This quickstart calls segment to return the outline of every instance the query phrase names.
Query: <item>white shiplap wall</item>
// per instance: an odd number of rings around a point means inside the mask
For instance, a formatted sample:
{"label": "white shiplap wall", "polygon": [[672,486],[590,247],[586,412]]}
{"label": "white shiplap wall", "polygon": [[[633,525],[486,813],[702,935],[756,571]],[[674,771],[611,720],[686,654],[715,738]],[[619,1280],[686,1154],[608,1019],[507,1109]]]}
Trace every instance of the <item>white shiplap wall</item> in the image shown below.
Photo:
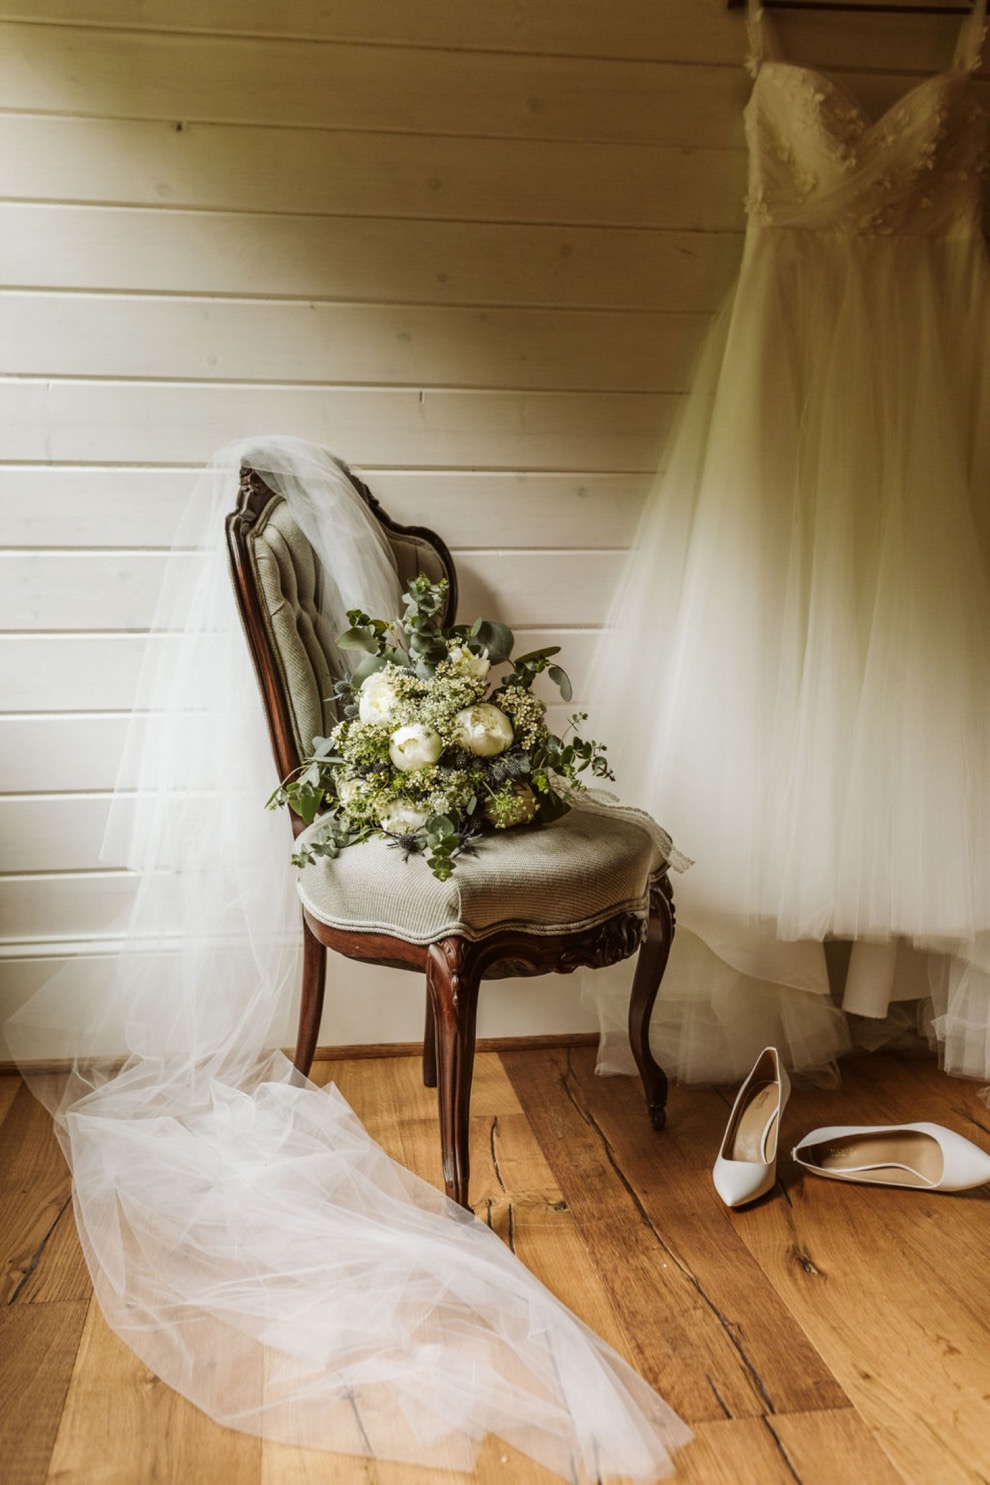
{"label": "white shiplap wall", "polygon": [[[69,953],[99,956],[132,883],[126,872],[98,865],[98,848],[161,562],[191,471],[228,439],[275,429],[327,441],[362,469],[396,517],[434,524],[453,546],[464,581],[463,614],[495,611],[532,641],[559,640],[579,681],[699,340],[739,258],[745,169],[740,114],[747,90],[742,19],[712,0],[299,0],[0,0],[0,698],[0,1018]],[[945,65],[952,23],[936,17],[803,15],[784,20],[795,54],[845,73],[866,100],[888,99],[916,73]],[[324,1041],[402,1040],[418,1035],[422,998],[411,977],[338,965],[328,1005]],[[589,1026],[566,979],[493,985],[483,998],[482,1033],[519,1033]]]}

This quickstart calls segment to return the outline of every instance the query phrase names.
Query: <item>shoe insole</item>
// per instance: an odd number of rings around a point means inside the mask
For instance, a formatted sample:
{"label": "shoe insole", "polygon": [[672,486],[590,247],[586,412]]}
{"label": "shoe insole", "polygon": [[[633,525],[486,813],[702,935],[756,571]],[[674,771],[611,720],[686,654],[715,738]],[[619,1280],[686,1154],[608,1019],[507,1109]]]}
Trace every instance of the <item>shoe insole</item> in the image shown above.
{"label": "shoe insole", "polygon": [[755,1084],[745,1105],[739,1112],[729,1143],[727,1158],[736,1161],[746,1161],[767,1164],[774,1158],[776,1139],[777,1084],[772,1080],[759,1084]]}
{"label": "shoe insole", "polygon": [[881,1132],[835,1141],[816,1148],[814,1153],[815,1161],[822,1169],[839,1172],[868,1170],[870,1180],[920,1186],[936,1182],[941,1178],[943,1167],[941,1150],[934,1139],[920,1131],[892,1131],[888,1133]]}

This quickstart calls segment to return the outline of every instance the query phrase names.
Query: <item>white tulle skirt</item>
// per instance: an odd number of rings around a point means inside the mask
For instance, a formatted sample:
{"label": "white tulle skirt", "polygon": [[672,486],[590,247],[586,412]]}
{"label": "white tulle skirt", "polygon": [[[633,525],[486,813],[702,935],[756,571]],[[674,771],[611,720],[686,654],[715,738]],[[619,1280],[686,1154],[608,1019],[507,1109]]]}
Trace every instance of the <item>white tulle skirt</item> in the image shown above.
{"label": "white tulle skirt", "polygon": [[[829,935],[866,944],[907,942],[929,953],[937,1035],[949,1070],[988,1076],[990,881],[990,382],[986,359],[990,306],[985,250],[980,242],[864,237],[751,227],[739,283],[713,326],[663,474],[648,503],[597,661],[592,701],[596,732],[607,737],[623,796],[655,812],[696,865],[678,884],[679,934],[656,1017],[656,1053],[681,1078],[734,1077],[747,1069],[751,1051],[775,1039],[798,1068],[819,1065],[845,1049],[847,1032],[830,994],[822,943]],[[856,1010],[879,1017],[897,991],[890,954],[855,964]]]}

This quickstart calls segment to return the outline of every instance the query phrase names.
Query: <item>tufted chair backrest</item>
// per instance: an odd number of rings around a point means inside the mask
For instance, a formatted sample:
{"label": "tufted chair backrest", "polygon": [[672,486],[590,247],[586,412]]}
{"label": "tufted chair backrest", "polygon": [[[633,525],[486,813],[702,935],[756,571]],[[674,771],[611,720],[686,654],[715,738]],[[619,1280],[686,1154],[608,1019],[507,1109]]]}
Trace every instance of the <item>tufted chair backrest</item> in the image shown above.
{"label": "tufted chair backrest", "polygon": [[[289,774],[310,750],[314,736],[328,734],[336,720],[332,697],[334,675],[329,657],[334,636],[326,633],[320,613],[321,587],[326,578],[310,544],[293,519],[283,498],[272,492],[255,471],[244,468],[236,508],[228,515],[226,524],[232,579],[265,704],[279,777]],[[352,482],[383,529],[394,553],[401,585],[423,572],[434,581],[446,578],[450,587],[444,622],[452,622],[457,600],[456,572],[448,549],[436,534],[425,528],[403,526],[391,520],[362,481],[349,473]]]}

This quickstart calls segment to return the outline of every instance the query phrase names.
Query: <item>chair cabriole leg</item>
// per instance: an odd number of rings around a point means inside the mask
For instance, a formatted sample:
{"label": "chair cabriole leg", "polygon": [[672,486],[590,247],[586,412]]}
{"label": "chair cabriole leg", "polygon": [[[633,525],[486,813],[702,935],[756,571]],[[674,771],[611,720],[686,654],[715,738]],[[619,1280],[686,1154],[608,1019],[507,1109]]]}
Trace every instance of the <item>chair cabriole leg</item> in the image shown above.
{"label": "chair cabriole leg", "polygon": [[430,945],[427,954],[426,979],[435,1021],[438,1100],[444,1182],[447,1195],[463,1207],[469,1208],[469,1118],[480,973],[472,963],[474,947],[468,940],[452,937]]}
{"label": "chair cabriole leg", "polygon": [[308,1076],[315,1052],[324,1002],[326,971],[326,948],[317,939],[303,917],[303,942],[304,946],[301,1000],[296,1045],[293,1065],[298,1071]]}
{"label": "chair cabriole leg", "polygon": [[672,890],[668,878],[663,876],[651,891],[647,934],[639,952],[630,1001],[628,1026],[631,1049],[642,1079],[651,1124],[656,1131],[664,1127],[668,1084],[667,1076],[653,1057],[649,1044],[650,1021],[673,939],[675,924]]}
{"label": "chair cabriole leg", "polygon": [[426,996],[422,1067],[423,1085],[431,1089],[437,1086],[436,1024],[432,999],[428,991]]}

